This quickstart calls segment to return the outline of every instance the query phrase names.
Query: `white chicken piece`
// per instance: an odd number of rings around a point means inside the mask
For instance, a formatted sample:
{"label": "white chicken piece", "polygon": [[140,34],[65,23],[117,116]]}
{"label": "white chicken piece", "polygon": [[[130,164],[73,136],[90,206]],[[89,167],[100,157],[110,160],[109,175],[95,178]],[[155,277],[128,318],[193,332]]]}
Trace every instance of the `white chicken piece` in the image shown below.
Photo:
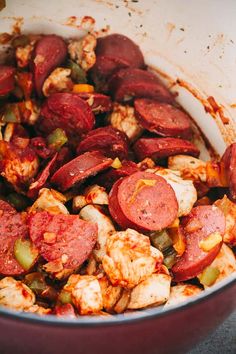
{"label": "white chicken piece", "polygon": [[117,302],[114,307],[114,311],[117,313],[123,313],[127,308],[130,301],[130,294],[132,290],[123,289],[120,299]]}
{"label": "white chicken piece", "polygon": [[176,155],[168,158],[168,168],[172,170],[176,170],[180,172],[181,173],[181,177],[185,179],[189,179],[193,181],[197,181],[206,182],[207,178],[206,168],[207,166],[206,162],[191,156],[183,155]]}
{"label": "white chicken piece", "polygon": [[52,189],[43,188],[39,191],[39,195],[38,197],[31,207],[30,206],[29,212],[38,211],[47,211],[54,214],[69,214],[69,212],[63,203],[65,203],[66,199],[63,194],[62,194],[57,191]]}
{"label": "white chicken piece", "polygon": [[34,48],[33,42],[24,46],[18,46],[16,49],[15,53],[17,64],[18,67],[23,68],[27,67],[29,64],[31,58],[31,54]]}
{"label": "white chicken piece", "polygon": [[170,185],[173,189],[174,190],[179,207],[178,212],[178,217],[184,216],[189,214],[193,207],[193,206],[197,200],[197,192],[191,180],[186,180],[180,177],[180,173],[177,171],[173,171],[169,169],[159,168],[155,169],[149,169],[145,171],[147,172],[151,172],[164,178]]}
{"label": "white chicken piece", "polygon": [[140,283],[134,288],[132,289],[131,294],[130,301],[128,305],[128,309],[139,309],[144,308],[148,306],[155,305],[160,305],[164,303],[168,300],[170,292],[171,276],[164,274],[153,274]]}
{"label": "white chicken piece", "polygon": [[179,284],[171,287],[170,292],[170,296],[165,306],[177,305],[178,304],[185,301],[191,297],[195,296],[202,292],[202,290],[198,287],[194,285],[181,283]]}
{"label": "white chicken piece", "polygon": [[24,123],[26,123],[30,125],[34,125],[38,119],[40,114],[40,110],[39,106],[33,101],[31,100],[27,100],[23,103],[25,104],[25,108],[27,109],[27,113],[24,117]]}
{"label": "white chicken piece", "polygon": [[52,310],[49,308],[45,308],[36,304],[28,308],[27,309],[26,311],[28,312],[35,313],[39,315],[47,315],[52,313]]}
{"label": "white chicken piece", "polygon": [[70,78],[71,70],[71,69],[59,67],[52,71],[52,72],[47,78],[44,82],[42,89],[43,94],[47,97],[53,93],[60,92],[66,92],[71,90],[73,86],[73,84]]}
{"label": "white chicken piece", "polygon": [[[215,284],[219,282],[230,275],[234,273],[235,273],[236,276],[236,261],[235,256],[233,252],[230,247],[223,243],[223,244],[220,251],[215,259],[211,264],[210,267],[219,269],[219,274],[215,282],[213,283]],[[203,287],[207,288],[207,285]]]}
{"label": "white chicken piece", "polygon": [[151,250],[149,237],[139,233],[136,231],[128,228],[127,230],[113,233],[108,239],[106,245],[106,254],[103,258],[102,263],[104,270],[108,276],[112,284],[116,286],[118,285],[128,289],[131,289],[144,280],[153,273],[154,273],[163,261],[163,256],[161,252],[157,250],[155,253]]}
{"label": "white chicken piece", "polygon": [[72,296],[72,302],[76,307],[80,315],[90,315],[94,313],[98,313],[103,307],[103,301],[101,288],[98,280],[95,276],[83,275],[84,276],[78,275],[73,275]]}
{"label": "white chicken piece", "polygon": [[24,311],[30,308],[35,302],[35,296],[33,292],[32,292],[30,288],[20,281],[16,281],[14,278],[10,277],[6,277],[0,280],[0,306],[2,306],[16,310],[20,311]]}
{"label": "white chicken piece", "polygon": [[99,279],[99,282],[101,289],[103,301],[103,306],[106,311],[112,311],[117,302],[120,298],[122,294],[122,290],[124,290],[119,286],[113,286],[105,275],[103,277]]}
{"label": "white chicken piece", "polygon": [[217,200],[214,204],[222,211],[225,217],[226,221],[226,228],[225,232],[223,236],[223,241],[228,244],[234,246],[236,246],[236,204],[232,202],[228,199],[226,195],[221,199]]}
{"label": "white chicken piece", "polygon": [[95,64],[96,60],[95,47],[96,49],[97,40],[95,36],[91,34],[89,34],[84,37],[78,40],[71,40],[68,46],[68,51],[71,59],[75,61],[84,71],[87,71]]}
{"label": "white chicken piece", "polygon": [[135,141],[142,133],[143,129],[139,124],[135,116],[133,107],[127,105],[123,105],[116,103],[115,102],[112,113],[109,115],[108,119],[111,125],[115,128],[125,133],[131,141]]}
{"label": "white chicken piece", "polygon": [[102,187],[98,185],[93,185],[89,187],[84,191],[84,195],[79,195],[73,198],[73,212],[77,212],[81,209],[86,205],[89,204],[108,205],[108,195],[105,189],[105,188]]}
{"label": "white chicken piece", "polygon": [[79,215],[84,220],[93,222],[97,224],[98,228],[98,236],[96,245],[93,251],[95,258],[98,262],[101,262],[106,253],[106,245],[107,241],[111,236],[111,235],[115,230],[114,226],[110,218],[106,215],[97,207],[93,205],[86,205],[81,211]]}

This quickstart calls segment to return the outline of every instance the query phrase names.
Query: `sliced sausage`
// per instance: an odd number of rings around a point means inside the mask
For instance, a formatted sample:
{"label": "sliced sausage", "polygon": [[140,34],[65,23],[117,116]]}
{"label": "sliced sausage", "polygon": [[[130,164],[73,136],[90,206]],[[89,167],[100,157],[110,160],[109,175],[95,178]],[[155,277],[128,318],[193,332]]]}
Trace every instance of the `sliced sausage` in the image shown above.
{"label": "sliced sausage", "polygon": [[97,239],[97,225],[87,221],[81,220],[78,215],[65,215],[61,214],[53,215],[45,211],[32,214],[30,214],[28,219],[30,238],[43,258],[45,258],[48,262],[55,261],[62,262],[64,269],[75,269],[81,265],[87,258],[92,251]]}
{"label": "sliced sausage", "polygon": [[57,93],[50,95],[43,105],[41,111],[41,117],[37,123],[37,127],[39,131],[46,134],[50,133],[57,128],[63,129],[69,137],[88,132],[93,128],[95,120],[94,116],[91,109],[89,105],[75,93]]}
{"label": "sliced sausage", "polygon": [[0,96],[5,95],[6,95],[14,89],[15,84],[15,80],[14,76],[15,72],[15,68],[8,66],[0,65]]}
{"label": "sliced sausage", "polygon": [[79,97],[85,100],[91,108],[94,114],[98,114],[108,112],[112,110],[112,103],[110,97],[106,95],[99,93],[94,93],[80,92],[82,93],[78,93]]}
{"label": "sliced sausage", "polygon": [[130,67],[135,68],[143,68],[145,64],[144,65],[144,60],[143,55],[139,47],[130,39],[123,35],[117,34],[112,34],[102,38],[98,38],[97,42],[96,51],[96,62],[91,71],[91,76],[95,83],[98,84],[102,82],[105,83],[109,77],[116,71],[122,68]]}
{"label": "sliced sausage", "polygon": [[48,163],[33,183],[29,186],[29,191],[28,189],[27,196],[30,198],[36,198],[39,192],[39,190],[44,187],[49,177],[54,164],[55,164],[58,154],[57,152],[53,157]]}
{"label": "sliced sausage", "polygon": [[110,126],[98,128],[89,132],[83,140],[79,144],[77,148],[77,154],[83,153],[87,151],[92,151],[96,150],[101,152],[106,156],[113,158],[119,157],[120,160],[127,158],[128,154],[128,139],[124,133]]}
{"label": "sliced sausage", "polygon": [[109,190],[116,181],[121,178],[124,177],[128,176],[138,171],[139,171],[139,166],[138,168],[137,164],[132,161],[127,160],[129,161],[124,160],[126,161],[122,161],[122,165],[120,168],[116,169],[112,168],[99,175],[96,179],[97,183],[102,186],[103,186]]}
{"label": "sliced sausage", "polygon": [[59,317],[66,317],[67,319],[70,318],[76,318],[74,307],[69,303],[66,304],[58,305],[55,307],[55,315]]}
{"label": "sliced sausage", "polygon": [[113,100],[120,102],[126,102],[131,100],[134,98],[148,98],[155,99],[161,102],[166,102],[171,103],[174,99],[172,95],[169,91],[153,73],[144,70],[138,69],[128,68],[126,69],[122,69],[113,75],[112,76],[109,82],[109,90],[112,94]]}
{"label": "sliced sausage", "polygon": [[186,155],[190,155],[198,158],[200,152],[198,148],[190,142],[186,140],[175,138],[166,138],[141,138],[134,144],[133,148],[136,155],[139,160],[142,160],[147,157],[150,157],[154,159],[163,158],[175,155],[181,154]]}
{"label": "sliced sausage", "polygon": [[144,68],[144,60],[143,55],[140,49],[132,40],[125,36],[120,34],[115,33],[101,38],[98,38],[97,42],[96,51],[96,57],[102,56],[120,59],[127,62],[130,67],[140,68]]}
{"label": "sliced sausage", "polygon": [[223,236],[225,229],[225,218],[222,212],[217,207],[208,205],[206,206],[200,206],[193,208],[190,214],[183,219],[182,223],[183,231],[186,237],[186,249],[184,253],[174,266],[171,268],[176,282],[188,280],[196,276],[212,263],[220,250],[222,242],[219,243],[209,251],[204,251],[200,246],[200,242],[208,237],[212,233],[218,232]]}
{"label": "sliced sausage", "polygon": [[21,214],[16,212],[14,208],[7,203],[1,200],[0,203],[0,274],[9,276],[10,275],[19,275],[25,272],[25,271],[20,265],[17,261],[14,256],[14,249],[15,241],[19,238],[26,237],[28,233],[28,229],[26,224]]}
{"label": "sliced sausage", "polygon": [[64,165],[52,176],[51,181],[54,184],[61,190],[64,191],[72,187],[76,183],[83,181],[87,177],[95,175],[99,172],[109,167],[112,163],[112,159],[106,157],[96,150],[91,152],[87,152],[81,155]]}
{"label": "sliced sausage", "polygon": [[230,193],[230,196],[233,201],[236,201],[236,143],[232,143],[226,150],[223,156],[222,157],[221,161],[224,167],[226,175],[228,180]]}
{"label": "sliced sausage", "polygon": [[54,69],[59,66],[65,61],[67,54],[67,48],[66,44],[62,38],[56,35],[46,35],[39,39],[35,46],[34,50],[32,54],[31,65],[31,70],[33,74],[33,79],[35,88],[38,96],[42,96],[42,87],[45,80]]}
{"label": "sliced sausage", "polygon": [[153,230],[161,230],[167,227],[176,219],[178,211],[178,204],[173,189],[163,178],[152,173],[144,172],[140,171],[119,180],[113,185],[109,195],[109,210],[114,220],[123,228],[132,228],[142,232]]}
{"label": "sliced sausage", "polygon": [[134,103],[136,117],[141,125],[146,129],[150,131],[158,134],[164,136],[182,137],[187,139],[191,137],[191,131],[190,122],[189,118],[187,114],[181,110],[169,104],[157,102],[157,101],[149,99],[142,98],[140,99],[136,99]]}

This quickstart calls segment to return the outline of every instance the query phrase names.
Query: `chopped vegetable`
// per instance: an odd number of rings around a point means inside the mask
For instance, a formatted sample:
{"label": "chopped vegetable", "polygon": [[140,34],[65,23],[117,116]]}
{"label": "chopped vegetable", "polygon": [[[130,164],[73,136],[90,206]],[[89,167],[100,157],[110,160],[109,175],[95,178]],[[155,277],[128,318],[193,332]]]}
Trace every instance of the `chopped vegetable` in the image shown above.
{"label": "chopped vegetable", "polygon": [[163,262],[165,266],[169,269],[171,269],[174,264],[176,263],[177,259],[177,254],[173,247],[170,247],[166,252],[165,250],[164,258],[164,262]]}
{"label": "chopped vegetable", "polygon": [[84,84],[77,84],[73,86],[73,92],[75,93],[79,93],[83,92],[92,93],[94,92],[94,87],[92,85]]}
{"label": "chopped vegetable", "polygon": [[38,257],[38,250],[35,248],[30,240],[20,238],[16,240],[14,247],[14,254],[16,259],[21,266],[27,271],[34,265]]}
{"label": "chopped vegetable", "polygon": [[220,233],[218,232],[217,232],[210,234],[208,237],[203,240],[202,239],[199,243],[199,247],[205,252],[208,252],[217,245],[222,242],[222,237]]}
{"label": "chopped vegetable", "polygon": [[205,286],[210,286],[214,284],[220,273],[219,269],[215,267],[209,266],[198,276],[200,283],[204,285]]}
{"label": "chopped vegetable", "polygon": [[163,252],[164,251],[173,245],[173,241],[172,240],[168,234],[166,230],[162,230],[164,231],[156,232],[152,232],[150,235],[151,242],[153,246],[157,248],[161,251]]}
{"label": "chopped vegetable", "polygon": [[180,256],[184,253],[186,246],[185,240],[185,236],[184,235],[182,231],[181,233],[181,229],[177,227],[178,228],[172,228],[168,230],[168,234],[169,234],[173,242],[173,246],[175,250],[178,254],[178,256]]}
{"label": "chopped vegetable", "polygon": [[58,299],[62,304],[72,303],[71,292],[69,292],[63,289],[59,294]]}
{"label": "chopped vegetable", "polygon": [[122,166],[122,164],[118,157],[116,157],[113,161],[113,163],[111,165],[112,168],[117,169],[121,168]]}
{"label": "chopped vegetable", "polygon": [[23,47],[29,44],[30,42],[29,37],[25,35],[21,35],[16,37],[15,37],[12,42],[12,46],[15,48],[19,47]]}
{"label": "chopped vegetable", "polygon": [[19,123],[21,119],[20,117],[20,113],[19,108],[17,104],[11,104],[7,106],[3,116],[3,122],[12,123]]}
{"label": "chopped vegetable", "polygon": [[30,202],[28,198],[21,194],[16,193],[12,193],[8,195],[7,199],[10,204],[14,206],[16,210],[20,211],[24,210],[29,206]]}
{"label": "chopped vegetable", "polygon": [[47,141],[48,141],[49,148],[52,148],[58,151],[68,140],[64,130],[57,128],[47,137]]}
{"label": "chopped vegetable", "polygon": [[67,65],[71,70],[71,77],[73,81],[79,84],[86,84],[87,82],[86,74],[84,70],[76,63],[71,60],[69,60]]}
{"label": "chopped vegetable", "polygon": [[27,274],[24,279],[24,281],[28,287],[38,295],[40,295],[47,287],[43,274],[39,272],[32,272],[34,273]]}

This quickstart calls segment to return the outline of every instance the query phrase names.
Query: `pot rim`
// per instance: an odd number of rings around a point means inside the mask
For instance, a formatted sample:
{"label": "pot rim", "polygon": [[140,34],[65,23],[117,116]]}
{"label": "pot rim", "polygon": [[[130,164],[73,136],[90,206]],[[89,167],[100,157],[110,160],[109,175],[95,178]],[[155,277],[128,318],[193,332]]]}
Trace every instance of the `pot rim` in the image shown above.
{"label": "pot rim", "polygon": [[227,289],[236,285],[236,274],[231,274],[230,276],[208,289],[204,290],[199,294],[179,304],[166,307],[163,306],[159,306],[123,314],[117,314],[110,317],[92,316],[81,316],[74,319],[63,318],[52,315],[42,315],[26,312],[20,312],[4,308],[0,308],[0,317],[7,319],[18,321],[22,321],[43,326],[68,327],[78,328],[97,327],[135,323],[158,318],[183,310],[202,302],[210,299],[223,292]]}

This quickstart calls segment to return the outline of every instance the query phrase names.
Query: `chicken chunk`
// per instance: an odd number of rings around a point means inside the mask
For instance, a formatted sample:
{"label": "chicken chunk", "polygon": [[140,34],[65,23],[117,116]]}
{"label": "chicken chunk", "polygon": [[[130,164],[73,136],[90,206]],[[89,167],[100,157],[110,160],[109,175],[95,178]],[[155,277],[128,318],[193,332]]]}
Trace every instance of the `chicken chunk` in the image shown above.
{"label": "chicken chunk", "polygon": [[122,288],[119,286],[113,286],[105,275],[103,277],[99,279],[99,283],[101,288],[103,301],[103,306],[106,311],[112,311],[115,305],[120,298],[122,294]]}
{"label": "chicken chunk", "polygon": [[128,228],[126,231],[116,232],[109,237],[106,244],[106,254],[103,259],[102,262],[104,270],[108,276],[112,284],[116,286],[118,285],[130,289],[134,287],[153,273],[154,273],[161,264],[163,260],[163,254],[159,251],[151,252],[150,239],[146,236]]}
{"label": "chicken chunk", "polygon": [[73,212],[77,212],[81,209],[86,205],[89,204],[108,205],[108,195],[106,192],[105,188],[102,187],[98,185],[92,185],[85,190],[84,195],[79,195],[73,198]]}
{"label": "chicken chunk", "polygon": [[94,222],[97,224],[98,228],[98,237],[96,245],[93,251],[96,260],[102,262],[103,258],[106,253],[106,245],[107,241],[111,236],[111,235],[115,230],[115,229],[112,222],[110,218],[106,215],[97,207],[93,205],[87,205],[82,209],[80,213],[80,217],[84,220]]}
{"label": "chicken chunk", "polygon": [[177,172],[179,171],[173,171],[169,169],[166,169],[159,168],[155,169],[148,169],[147,172],[151,172],[162,177],[170,184],[174,191],[178,202],[179,208],[178,213],[178,217],[184,216],[189,214],[193,207],[193,206],[197,200],[197,192],[191,180],[186,180],[180,177],[180,173]]}
{"label": "chicken chunk", "polygon": [[177,285],[171,287],[170,292],[170,296],[165,306],[176,305],[180,303],[185,301],[191,297],[192,297],[199,294],[202,290],[198,287],[194,285],[188,284],[181,284],[181,283]]}
{"label": "chicken chunk", "polygon": [[26,188],[26,187],[37,173],[38,172],[39,164],[38,158],[35,153],[32,149],[28,147],[24,149],[17,148],[12,146],[11,144],[1,140],[0,143],[0,154],[2,159],[0,162],[0,168],[1,174],[14,188],[18,192],[20,192]]}
{"label": "chicken chunk", "polygon": [[191,156],[183,155],[176,155],[168,158],[168,168],[172,170],[176,170],[180,172],[181,173],[181,177],[185,179],[189,179],[193,181],[197,181],[206,182],[207,178],[206,167],[207,166],[206,162]]}
{"label": "chicken chunk", "polygon": [[160,305],[164,303],[168,300],[170,292],[171,276],[164,274],[152,274],[146,279],[140,283],[134,288],[132,289],[131,294],[130,303],[129,301],[128,309],[138,309],[153,305]]}
{"label": "chicken chunk", "polygon": [[16,55],[17,66],[21,68],[24,68],[28,66],[30,61],[32,52],[34,48],[33,42],[24,46],[19,46],[16,48],[15,57]]}
{"label": "chicken chunk", "polygon": [[223,244],[220,251],[215,259],[211,264],[210,267],[218,269],[219,273],[218,277],[214,283],[215,284],[232,274],[235,273],[236,276],[236,261],[235,256],[233,252],[230,247],[223,243]]}
{"label": "chicken chunk", "polygon": [[72,90],[73,84],[72,80],[70,78],[71,70],[67,68],[63,68],[59,67],[52,71],[52,72],[49,76],[45,81],[43,85],[42,90],[43,94],[47,97],[53,93],[60,92],[67,92],[71,90]]}
{"label": "chicken chunk", "polygon": [[62,204],[66,202],[66,198],[60,193],[55,190],[51,189],[43,188],[39,191],[39,195],[37,199],[33,204],[29,210],[29,212],[38,211],[47,211],[54,214],[69,214],[67,208]]}
{"label": "chicken chunk", "polygon": [[79,40],[71,40],[71,41],[68,46],[68,51],[71,59],[77,63],[79,65],[80,65],[83,70],[87,71],[95,64],[96,60],[95,48],[97,43],[96,37],[91,34],[86,35],[86,36]]}
{"label": "chicken chunk", "polygon": [[30,308],[35,302],[35,296],[31,289],[25,285],[25,284],[20,281],[16,281],[14,278],[10,277],[6,277],[0,280],[0,306],[2,306],[16,310],[20,311],[24,311]]}
{"label": "chicken chunk", "polygon": [[223,236],[223,241],[228,244],[234,246],[236,246],[236,204],[232,202],[228,199],[226,195],[221,199],[217,200],[214,204],[222,211],[225,216],[226,220],[226,228],[225,232]]}
{"label": "chicken chunk", "polygon": [[41,315],[45,315],[52,314],[52,312],[51,308],[47,308],[40,306],[36,304],[32,306],[26,309],[28,310],[25,311],[29,312],[34,313]]}
{"label": "chicken chunk", "polygon": [[139,124],[134,114],[134,108],[130,106],[126,105],[122,105],[117,103],[115,103],[112,112],[108,118],[109,121],[112,126],[117,129],[125,133],[131,141],[135,141],[142,133],[143,129]]}
{"label": "chicken chunk", "polygon": [[95,276],[83,275],[72,275],[69,279],[69,286],[67,286],[67,290],[71,289],[72,299],[73,304],[75,305],[80,315],[90,315],[98,312],[102,310],[103,306],[103,301],[101,288],[99,282]]}

